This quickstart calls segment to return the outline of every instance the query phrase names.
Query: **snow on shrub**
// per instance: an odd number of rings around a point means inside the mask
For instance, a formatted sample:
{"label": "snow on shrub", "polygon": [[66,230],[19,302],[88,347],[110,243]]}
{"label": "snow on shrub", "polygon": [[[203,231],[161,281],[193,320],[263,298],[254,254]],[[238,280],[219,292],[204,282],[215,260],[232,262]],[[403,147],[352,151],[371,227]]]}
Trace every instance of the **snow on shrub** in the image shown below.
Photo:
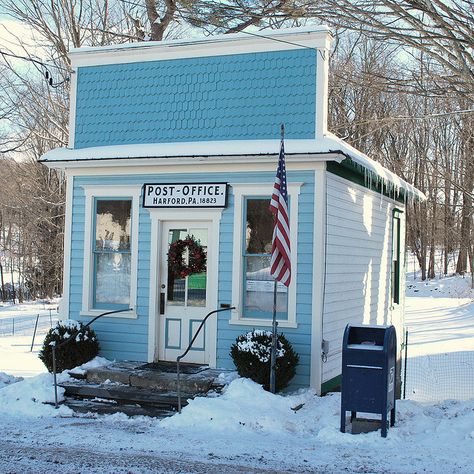
{"label": "snow on shrub", "polygon": [[56,326],[50,329],[45,338],[42,349],[39,354],[39,358],[45,365],[49,372],[53,372],[52,351],[53,344],[57,347],[63,342],[75,334],[77,335],[65,345],[56,349],[56,371],[59,372],[76,367],[85,363],[96,357],[99,351],[99,344],[94,330],[89,327],[85,327],[82,322],[72,320],[59,321]]}
{"label": "snow on shrub", "polygon": [[[269,390],[269,384],[271,357],[272,331],[268,331],[254,330],[242,335],[238,336],[235,343],[231,347],[231,355],[238,372],[241,377],[249,378],[261,385],[267,390]],[[286,387],[295,374],[296,365],[299,363],[299,357],[283,334],[278,334],[277,345],[276,384],[276,389],[280,390]]]}

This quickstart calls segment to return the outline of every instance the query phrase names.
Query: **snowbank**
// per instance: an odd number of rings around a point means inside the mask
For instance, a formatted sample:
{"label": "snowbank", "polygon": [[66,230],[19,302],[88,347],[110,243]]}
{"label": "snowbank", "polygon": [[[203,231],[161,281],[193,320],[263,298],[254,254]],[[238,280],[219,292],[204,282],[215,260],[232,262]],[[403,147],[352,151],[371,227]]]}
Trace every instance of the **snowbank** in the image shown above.
{"label": "snowbank", "polygon": [[6,386],[7,385],[21,381],[24,378],[19,377],[15,377],[6,373],[2,372],[0,372],[0,389]]}
{"label": "snowbank", "polygon": [[[464,401],[450,401],[429,405],[406,400],[397,401],[396,425],[390,428],[386,439],[380,437],[380,431],[357,435],[339,432],[340,394],[335,393],[324,397],[318,397],[310,390],[304,390],[289,396],[274,395],[265,391],[258,385],[246,379],[233,380],[220,398],[196,398],[178,414],[159,423],[172,436],[199,436],[203,445],[215,447],[217,438],[221,444],[230,443],[225,449],[227,455],[237,456],[243,449],[241,445],[254,446],[254,452],[268,452],[272,445],[284,451],[298,446],[298,454],[294,453],[294,463],[306,462],[310,465],[331,465],[340,453],[351,458],[348,464],[354,468],[354,463],[368,469],[360,472],[448,472],[470,472],[474,457],[472,448],[474,439],[474,400]],[[281,462],[292,462],[281,454]],[[397,457],[396,466],[389,458]]]}
{"label": "snowbank", "polygon": [[[61,407],[57,411],[53,406],[45,403],[54,403],[54,396],[53,375],[48,373],[44,373],[6,386],[0,389],[0,414],[16,417],[30,416],[37,417],[71,414],[71,410],[66,407]],[[64,389],[58,387],[58,401],[64,400]],[[66,373],[58,375],[58,381],[67,379],[68,375]]]}
{"label": "snowbank", "polygon": [[292,409],[302,403],[306,403],[314,398],[314,393],[308,389],[301,394],[290,397],[285,397],[267,392],[259,385],[248,379],[240,378],[233,381],[224,391],[223,395],[217,398],[208,398],[200,397],[193,400],[183,409],[182,413],[162,421],[162,426],[177,427],[183,427],[192,426],[221,431],[225,431],[245,428],[251,430],[265,432],[277,432],[283,429],[294,432],[304,430],[304,424]]}

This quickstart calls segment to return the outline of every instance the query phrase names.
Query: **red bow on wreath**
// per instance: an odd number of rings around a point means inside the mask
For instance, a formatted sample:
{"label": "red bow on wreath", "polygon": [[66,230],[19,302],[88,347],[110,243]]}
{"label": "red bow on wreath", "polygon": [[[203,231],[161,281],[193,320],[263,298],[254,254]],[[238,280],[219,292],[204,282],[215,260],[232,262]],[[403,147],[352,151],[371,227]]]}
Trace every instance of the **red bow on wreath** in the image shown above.
{"label": "red bow on wreath", "polygon": [[[206,269],[207,256],[205,251],[202,246],[193,236],[187,235],[185,239],[181,239],[174,242],[170,245],[168,253],[168,269],[175,277],[184,278],[190,275],[204,272]],[[188,264],[186,264],[184,256],[187,248],[188,252]]]}

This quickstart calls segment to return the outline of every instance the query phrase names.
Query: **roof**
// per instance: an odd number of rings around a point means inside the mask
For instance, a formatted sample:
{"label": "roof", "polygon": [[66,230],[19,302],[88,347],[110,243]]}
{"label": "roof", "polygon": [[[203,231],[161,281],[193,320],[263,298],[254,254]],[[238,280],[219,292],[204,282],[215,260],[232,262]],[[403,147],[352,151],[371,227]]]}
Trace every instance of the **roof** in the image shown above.
{"label": "roof", "polygon": [[[195,47],[201,45],[207,48],[212,44],[214,45],[223,43],[227,43],[236,41],[240,42],[244,41],[253,42],[261,40],[268,44],[268,39],[274,39],[275,42],[280,42],[279,48],[291,47],[299,46],[298,38],[304,38],[311,35],[312,39],[316,35],[320,35],[325,38],[330,32],[329,27],[325,25],[317,26],[312,25],[303,27],[293,28],[283,28],[275,30],[266,30],[263,32],[241,32],[229,34],[223,34],[208,36],[204,37],[200,36],[192,38],[157,41],[148,41],[133,43],[129,43],[92,47],[83,47],[71,49],[70,54],[72,60],[83,55],[87,55],[99,53],[109,53],[113,51],[119,52],[129,50],[144,49],[142,50],[157,49],[173,49],[173,55],[176,55],[176,50],[182,48]],[[293,36],[295,43],[294,45],[292,40],[288,40],[287,36]],[[284,39],[278,37],[285,37],[285,41]]]}
{"label": "roof", "polygon": [[[40,161],[50,166],[63,168],[77,166],[98,165],[105,160],[116,163],[124,160],[143,161],[150,159],[159,159],[164,165],[179,162],[203,161],[207,158],[212,158],[260,156],[274,157],[279,152],[279,140],[231,140],[217,142],[198,142],[142,144],[104,146],[78,149],[58,148],[45,153]],[[306,155],[309,161],[322,161],[331,160],[340,162],[347,158],[359,166],[370,179],[378,179],[396,191],[403,190],[412,198],[425,200],[426,196],[415,187],[333,134],[327,132],[322,139],[306,140],[285,140],[285,149],[287,156],[296,155]]]}

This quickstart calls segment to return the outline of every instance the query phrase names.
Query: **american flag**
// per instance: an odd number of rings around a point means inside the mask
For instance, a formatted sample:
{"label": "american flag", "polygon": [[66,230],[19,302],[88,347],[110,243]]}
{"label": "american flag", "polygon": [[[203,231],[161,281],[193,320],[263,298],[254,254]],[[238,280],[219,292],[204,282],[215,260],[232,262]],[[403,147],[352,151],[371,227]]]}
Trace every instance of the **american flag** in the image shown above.
{"label": "american flag", "polygon": [[275,215],[275,221],[272,242],[271,265],[271,276],[277,281],[281,282],[288,287],[291,280],[290,243],[289,215],[288,210],[288,198],[286,174],[284,150],[284,141],[282,136],[280,149],[279,162],[275,179],[274,187],[270,205],[270,211]]}

